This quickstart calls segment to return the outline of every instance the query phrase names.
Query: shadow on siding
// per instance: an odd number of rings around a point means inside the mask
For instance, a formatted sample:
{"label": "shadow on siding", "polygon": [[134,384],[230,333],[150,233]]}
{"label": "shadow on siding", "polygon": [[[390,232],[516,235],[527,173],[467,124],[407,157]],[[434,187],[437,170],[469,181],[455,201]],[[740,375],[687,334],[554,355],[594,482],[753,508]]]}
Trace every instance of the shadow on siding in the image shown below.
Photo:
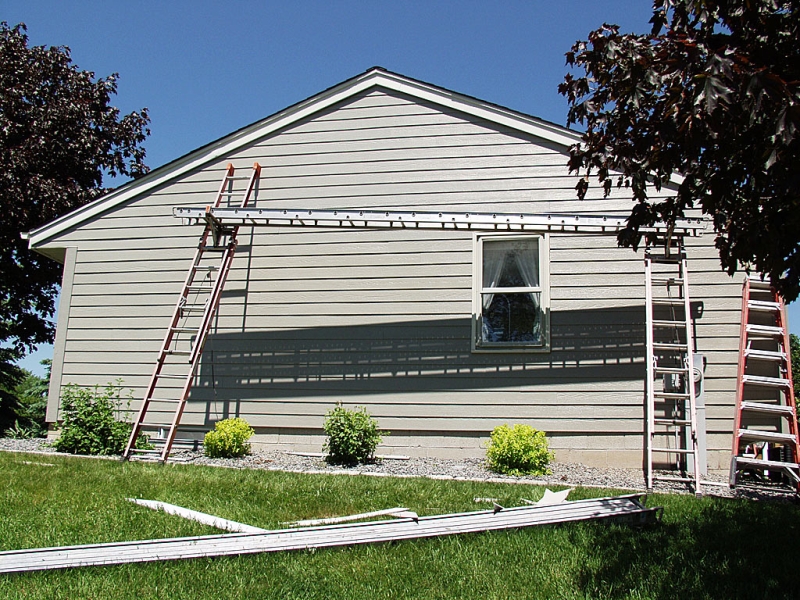
{"label": "shadow on siding", "polygon": [[[192,395],[192,401],[211,400],[211,396],[232,399],[289,399],[299,397],[344,397],[362,394],[424,393],[520,387],[564,392],[605,382],[604,389],[612,392],[615,382],[643,381],[645,345],[644,307],[556,312],[551,315],[551,351],[547,353],[472,353],[470,347],[471,325],[469,318],[409,321],[385,324],[231,333],[215,333],[209,337]],[[630,391],[629,383],[618,389]]]}

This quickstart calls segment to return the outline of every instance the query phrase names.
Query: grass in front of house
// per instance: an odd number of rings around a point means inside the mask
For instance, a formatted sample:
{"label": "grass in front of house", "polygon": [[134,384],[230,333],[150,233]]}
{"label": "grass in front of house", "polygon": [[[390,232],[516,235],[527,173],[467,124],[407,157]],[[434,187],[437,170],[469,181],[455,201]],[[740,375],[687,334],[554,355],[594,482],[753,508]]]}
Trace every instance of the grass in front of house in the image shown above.
{"label": "grass in front of house", "polygon": [[[795,594],[800,516],[798,506],[682,496],[656,495],[647,504],[665,506],[664,522],[644,529],[601,523],[584,523],[345,548],[106,567],[0,576],[0,597],[17,598],[384,598],[790,598]],[[3,492],[0,496],[0,550],[211,534],[217,530],[130,504],[125,497],[160,500],[271,530],[294,519],[341,515],[404,505],[422,515],[477,510],[473,497],[493,497],[508,507],[542,496],[543,488],[525,485],[228,470],[186,465],[159,465],[5,453],[0,453]],[[612,495],[618,491],[577,489],[570,499]]]}

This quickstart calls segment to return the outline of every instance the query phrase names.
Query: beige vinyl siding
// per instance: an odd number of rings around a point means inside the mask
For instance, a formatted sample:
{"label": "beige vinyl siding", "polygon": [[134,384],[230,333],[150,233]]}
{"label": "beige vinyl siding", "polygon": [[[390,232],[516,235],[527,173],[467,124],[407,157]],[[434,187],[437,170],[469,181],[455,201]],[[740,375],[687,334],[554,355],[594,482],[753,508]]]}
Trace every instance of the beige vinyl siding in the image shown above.
{"label": "beige vinyl siding", "polygon": [[[480,454],[479,441],[497,424],[523,421],[548,432],[561,459],[612,461],[641,466],[644,375],[644,278],[641,252],[617,248],[615,238],[553,234],[550,238],[550,353],[478,354],[471,352],[473,234],[464,232],[274,228],[240,232],[239,248],[183,422],[203,428],[231,414],[246,417],[268,439],[303,440],[320,431],[324,413],[338,401],[367,407],[393,434],[391,443],[450,446],[453,439],[462,439],[463,451]],[[48,247],[77,246],[61,380],[90,386],[119,378],[141,399],[201,229],[183,226],[172,215],[172,206],[203,206],[212,202],[228,160],[245,173],[256,160],[264,167],[255,200],[258,207],[331,209],[368,208],[502,212],[627,214],[631,202],[622,192],[605,199],[594,186],[589,200],[575,200],[575,178],[567,174],[565,150],[506,129],[399,95],[373,91],[260,141],[234,155],[179,178],[51,241]],[[738,286],[722,273],[709,236],[693,244],[690,266],[695,299],[705,302],[703,316],[697,321],[698,351],[708,357],[706,393],[710,451],[729,452],[740,303]]]}

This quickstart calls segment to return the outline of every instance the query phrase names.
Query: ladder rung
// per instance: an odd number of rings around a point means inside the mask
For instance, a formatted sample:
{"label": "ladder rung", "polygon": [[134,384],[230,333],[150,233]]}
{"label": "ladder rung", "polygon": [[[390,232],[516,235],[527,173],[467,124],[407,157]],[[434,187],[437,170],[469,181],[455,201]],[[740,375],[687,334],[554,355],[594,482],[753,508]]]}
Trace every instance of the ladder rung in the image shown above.
{"label": "ladder rung", "polygon": [[209,245],[204,247],[205,252],[206,251],[215,252],[223,252],[228,250],[230,246],[219,246]]}
{"label": "ladder rung", "polygon": [[736,462],[736,469],[744,467],[756,467],[756,468],[769,470],[776,469],[798,469],[800,467],[797,463],[793,463],[767,460],[743,457],[734,457]]}
{"label": "ladder rung", "polygon": [[683,278],[675,277],[660,277],[654,276],[650,278],[653,283],[668,284],[683,284],[684,281]]}
{"label": "ladder rung", "polygon": [[218,270],[218,266],[214,265],[195,265],[191,268],[196,271],[216,271]]}
{"label": "ladder rung", "polygon": [[744,375],[742,378],[743,383],[748,384],[781,388],[788,388],[790,384],[790,380],[782,378],[768,377],[749,375]]}
{"label": "ladder rung", "polygon": [[671,476],[657,475],[653,475],[653,480],[662,481],[669,481],[689,483],[696,483],[696,479],[688,477]]}
{"label": "ladder rung", "polygon": [[680,426],[687,426],[691,425],[691,420],[679,419],[673,419],[655,418],[654,421],[655,424],[669,425]]}
{"label": "ladder rung", "polygon": [[689,349],[686,344],[661,343],[660,343],[653,343],[653,350],[664,350],[685,351]]}
{"label": "ladder rung", "polygon": [[778,302],[764,301],[752,300],[748,300],[748,308],[751,310],[763,311],[772,312],[779,311],[782,305]]}
{"label": "ladder rung", "polygon": [[171,328],[171,331],[175,333],[198,333],[198,328],[192,328],[174,327],[176,328]]}
{"label": "ladder rung", "polygon": [[740,405],[741,409],[750,411],[790,416],[794,416],[795,412],[794,408],[791,406],[776,404],[761,403],[748,401],[743,401]]}
{"label": "ladder rung", "polygon": [[682,298],[660,298],[656,299],[653,299],[652,302],[655,305],[683,306],[685,304],[685,300]]}
{"label": "ladder rung", "polygon": [[753,288],[768,290],[771,289],[771,284],[767,279],[766,281],[761,279],[760,276],[749,276],[750,283],[750,287]]}
{"label": "ladder rung", "polygon": [[653,262],[660,264],[679,264],[684,258],[680,255],[676,255],[667,257],[662,255],[660,256],[653,256],[651,255],[647,257]]}
{"label": "ladder rung", "polygon": [[[226,180],[228,181],[243,180],[248,180],[252,177],[250,176],[226,176]],[[225,191],[227,192],[222,192],[225,194],[234,193],[236,192],[229,192]]]}
{"label": "ladder rung", "polygon": [[[186,445],[201,444],[203,440],[188,438],[174,438],[173,441],[173,445],[177,444],[180,445]],[[166,438],[150,438],[148,442],[158,445],[158,444],[162,445],[166,442]]]}
{"label": "ladder rung", "polygon": [[784,329],[782,327],[772,326],[768,326],[748,324],[746,328],[746,332],[755,336],[783,337],[784,333]]}
{"label": "ladder rung", "polygon": [[684,454],[694,454],[694,450],[689,449],[677,448],[664,448],[652,447],[650,451],[657,452],[667,453]]}
{"label": "ladder rung", "polygon": [[187,355],[185,356],[191,355],[192,351],[190,350],[168,350],[164,353],[171,355]]}
{"label": "ladder rung", "polygon": [[211,285],[189,285],[188,287],[187,285],[187,290],[192,291],[209,291],[209,292],[213,290],[213,286]]}
{"label": "ladder rung", "polygon": [[682,321],[655,320],[653,319],[652,323],[654,327],[679,327],[686,328],[686,322],[682,320]]}
{"label": "ladder rung", "polygon": [[686,400],[690,399],[690,395],[686,393],[662,392],[653,392],[653,396],[658,398],[667,399],[682,400]]}
{"label": "ladder rung", "polygon": [[653,370],[657,373],[674,374],[684,374],[688,373],[688,369],[684,367],[663,367],[655,366]]}
{"label": "ladder rung", "polygon": [[748,429],[741,429],[737,432],[739,438],[751,439],[770,442],[778,441],[788,443],[796,443],[796,436],[792,434],[788,434]]}
{"label": "ladder rung", "polygon": [[167,374],[159,373],[156,377],[167,379],[176,379],[185,380],[187,377],[187,375],[183,375]]}
{"label": "ladder rung", "polygon": [[759,360],[774,361],[780,362],[786,360],[787,356],[783,351],[770,351],[750,349],[745,349],[745,357]]}
{"label": "ladder rung", "polygon": [[143,454],[160,454],[160,451],[156,449],[140,449],[134,448],[130,450],[132,453]]}

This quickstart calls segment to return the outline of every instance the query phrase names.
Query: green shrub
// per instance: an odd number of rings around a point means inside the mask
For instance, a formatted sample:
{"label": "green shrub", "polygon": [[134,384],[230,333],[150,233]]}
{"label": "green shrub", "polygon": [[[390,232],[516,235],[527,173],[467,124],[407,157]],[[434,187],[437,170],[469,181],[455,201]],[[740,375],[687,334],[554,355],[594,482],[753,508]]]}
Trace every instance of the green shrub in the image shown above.
{"label": "green shrub", "polygon": [[497,472],[516,476],[523,475],[542,475],[551,473],[548,465],[554,458],[554,454],[548,450],[548,443],[545,433],[537,430],[527,425],[517,424],[512,427],[504,424],[495,428],[491,434],[491,440],[487,450],[487,455],[489,468]]}
{"label": "green shrub", "polygon": [[389,432],[379,432],[377,421],[371,417],[363,407],[349,410],[340,405],[327,412],[323,428],[328,437],[323,449],[328,452],[326,459],[329,463],[351,466],[359,463],[363,463],[373,460],[376,447],[381,442],[383,435],[389,435]]}
{"label": "green shrub", "polygon": [[227,458],[240,457],[250,453],[251,447],[246,441],[255,433],[246,420],[239,418],[229,418],[216,423],[214,430],[207,433],[204,438],[204,452],[206,456],[213,458]]}
{"label": "green shrub", "polygon": [[[131,424],[117,419],[124,419],[128,417],[132,390],[124,400],[121,395],[121,379],[115,384],[110,383],[101,391],[98,385],[93,388],[82,388],[74,384],[68,384],[62,392],[61,407],[62,424],[60,434],[53,444],[58,451],[76,454],[103,455],[121,454],[126,446],[132,430]],[[142,435],[137,439],[136,448],[151,447],[146,436]]]}

